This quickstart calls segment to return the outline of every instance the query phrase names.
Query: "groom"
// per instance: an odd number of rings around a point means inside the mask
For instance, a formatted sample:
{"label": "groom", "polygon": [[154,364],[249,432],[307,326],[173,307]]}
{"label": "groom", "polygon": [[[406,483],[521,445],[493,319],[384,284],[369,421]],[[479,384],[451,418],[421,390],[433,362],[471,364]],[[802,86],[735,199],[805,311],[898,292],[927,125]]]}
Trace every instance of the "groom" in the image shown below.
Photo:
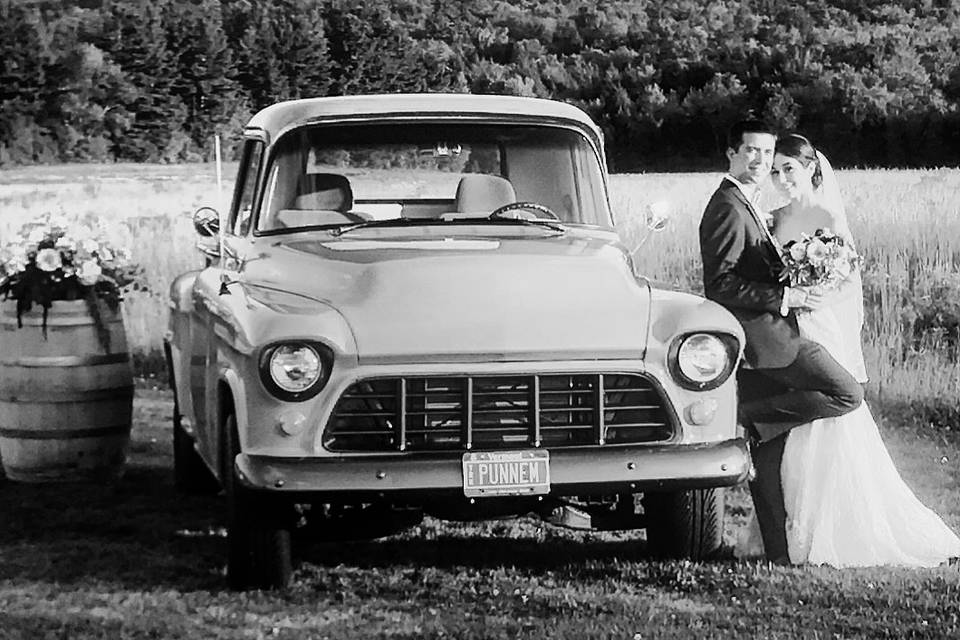
{"label": "groom", "polygon": [[795,312],[819,308],[824,299],[816,291],[785,286],[779,277],[783,265],[778,246],[756,204],[759,186],[770,174],[777,134],[762,122],[750,120],[736,123],[729,131],[726,154],[730,169],[706,206],[699,228],[705,296],[727,308],[742,324],[746,337],[744,363],[738,375],[740,399],[739,418],[750,438],[756,475],[750,486],[768,560],[780,564],[789,563],[785,525],[786,516],[780,480],[780,465],[788,430],[815,419],[842,415],[855,409],[863,399],[862,387],[822,346],[799,335]]}

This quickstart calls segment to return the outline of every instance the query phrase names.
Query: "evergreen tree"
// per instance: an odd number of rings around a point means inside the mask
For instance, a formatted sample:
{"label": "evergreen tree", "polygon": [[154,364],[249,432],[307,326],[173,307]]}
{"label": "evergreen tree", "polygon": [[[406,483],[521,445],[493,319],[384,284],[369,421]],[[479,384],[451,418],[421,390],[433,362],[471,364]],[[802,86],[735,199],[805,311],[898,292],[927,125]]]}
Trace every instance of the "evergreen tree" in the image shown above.
{"label": "evergreen tree", "polygon": [[328,95],[334,82],[334,65],[329,56],[324,17],[318,2],[309,0],[244,0],[226,5],[225,22],[228,36],[235,53],[236,78],[250,98],[252,109],[257,110],[281,100]]}
{"label": "evergreen tree", "polygon": [[55,53],[46,68],[46,90],[42,113],[38,115],[37,122],[57,140],[59,161],[112,160],[111,141],[125,134],[128,120],[117,117],[113,110],[118,100],[131,97],[135,92],[118,66],[110,61],[97,46],[84,41],[92,15],[90,11],[74,7],[66,10],[62,16],[48,23],[52,49]]}
{"label": "evergreen tree", "polygon": [[44,99],[46,81],[45,64],[53,56],[45,23],[37,7],[11,0],[0,0],[0,163],[32,163],[44,158],[44,138],[48,135],[37,123]]}
{"label": "evergreen tree", "polygon": [[216,0],[201,0],[195,3],[170,3],[163,17],[174,74],[170,84],[170,91],[186,108],[185,133],[189,141],[180,155],[209,158],[214,150],[211,141],[214,134],[235,133],[229,129],[238,127],[238,120],[249,116],[247,105],[242,99],[237,82],[233,56],[224,31],[220,2]]}
{"label": "evergreen tree", "polygon": [[164,15],[177,0],[105,0],[100,10],[104,21],[97,43],[121,69],[134,89],[128,96],[121,96],[115,108],[119,116],[128,120],[129,128],[113,141],[114,154],[119,159],[142,161],[173,161],[179,159],[184,146],[184,133],[188,110],[175,90],[178,80],[175,56],[168,46]]}

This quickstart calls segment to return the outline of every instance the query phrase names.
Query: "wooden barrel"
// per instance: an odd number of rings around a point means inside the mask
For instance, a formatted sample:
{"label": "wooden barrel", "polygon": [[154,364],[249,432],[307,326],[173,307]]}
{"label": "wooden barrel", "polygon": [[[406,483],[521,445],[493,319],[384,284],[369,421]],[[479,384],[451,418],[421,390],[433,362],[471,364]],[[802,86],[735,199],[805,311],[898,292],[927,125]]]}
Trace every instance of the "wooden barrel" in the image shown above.
{"label": "wooden barrel", "polygon": [[18,328],[15,301],[0,302],[0,460],[8,479],[29,482],[43,482],[88,479],[107,480],[120,476],[126,459],[132,420],[133,374],[121,315],[100,304],[101,316],[110,336],[109,351],[103,348],[85,302],[81,301],[55,301],[48,313],[46,339],[42,329],[42,308],[36,306],[22,317],[22,328]]}

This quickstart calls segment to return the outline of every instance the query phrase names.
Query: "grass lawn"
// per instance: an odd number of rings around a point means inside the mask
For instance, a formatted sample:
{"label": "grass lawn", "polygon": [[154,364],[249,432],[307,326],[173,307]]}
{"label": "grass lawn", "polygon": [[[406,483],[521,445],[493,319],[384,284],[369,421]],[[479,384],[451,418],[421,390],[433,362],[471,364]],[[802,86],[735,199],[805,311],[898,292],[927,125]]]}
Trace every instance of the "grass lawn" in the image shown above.
{"label": "grass lawn", "polygon": [[[784,568],[731,561],[705,563],[657,562],[646,559],[642,535],[629,532],[595,534],[554,528],[530,517],[469,525],[428,520],[410,532],[366,543],[301,545],[295,584],[287,593],[235,593],[224,588],[224,506],[218,497],[181,498],[173,491],[169,417],[173,403],[167,390],[138,390],[131,459],[125,478],[111,486],[0,484],[0,639],[68,638],[72,640],[130,638],[551,638],[946,638],[960,637],[960,566],[924,570],[879,568],[840,571],[827,568]],[[883,434],[908,483],[956,529],[960,529],[960,440],[921,429],[884,424]],[[728,497],[728,537],[747,515],[747,493],[738,487]]]}

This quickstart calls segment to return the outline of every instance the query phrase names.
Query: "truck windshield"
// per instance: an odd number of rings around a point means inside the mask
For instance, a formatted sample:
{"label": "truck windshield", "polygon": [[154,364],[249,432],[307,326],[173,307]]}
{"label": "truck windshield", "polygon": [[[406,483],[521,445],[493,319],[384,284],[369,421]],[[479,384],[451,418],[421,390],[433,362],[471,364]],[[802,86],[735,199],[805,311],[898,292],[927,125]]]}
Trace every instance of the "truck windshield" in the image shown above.
{"label": "truck windshield", "polygon": [[412,221],[434,222],[486,217],[501,206],[518,202],[532,202],[547,208],[528,211],[524,216],[556,219],[567,224],[612,226],[600,161],[594,148],[583,134],[571,129],[549,125],[394,122],[316,126],[292,131],[278,141],[270,161],[257,224],[258,231],[337,227],[369,221],[401,218]]}

